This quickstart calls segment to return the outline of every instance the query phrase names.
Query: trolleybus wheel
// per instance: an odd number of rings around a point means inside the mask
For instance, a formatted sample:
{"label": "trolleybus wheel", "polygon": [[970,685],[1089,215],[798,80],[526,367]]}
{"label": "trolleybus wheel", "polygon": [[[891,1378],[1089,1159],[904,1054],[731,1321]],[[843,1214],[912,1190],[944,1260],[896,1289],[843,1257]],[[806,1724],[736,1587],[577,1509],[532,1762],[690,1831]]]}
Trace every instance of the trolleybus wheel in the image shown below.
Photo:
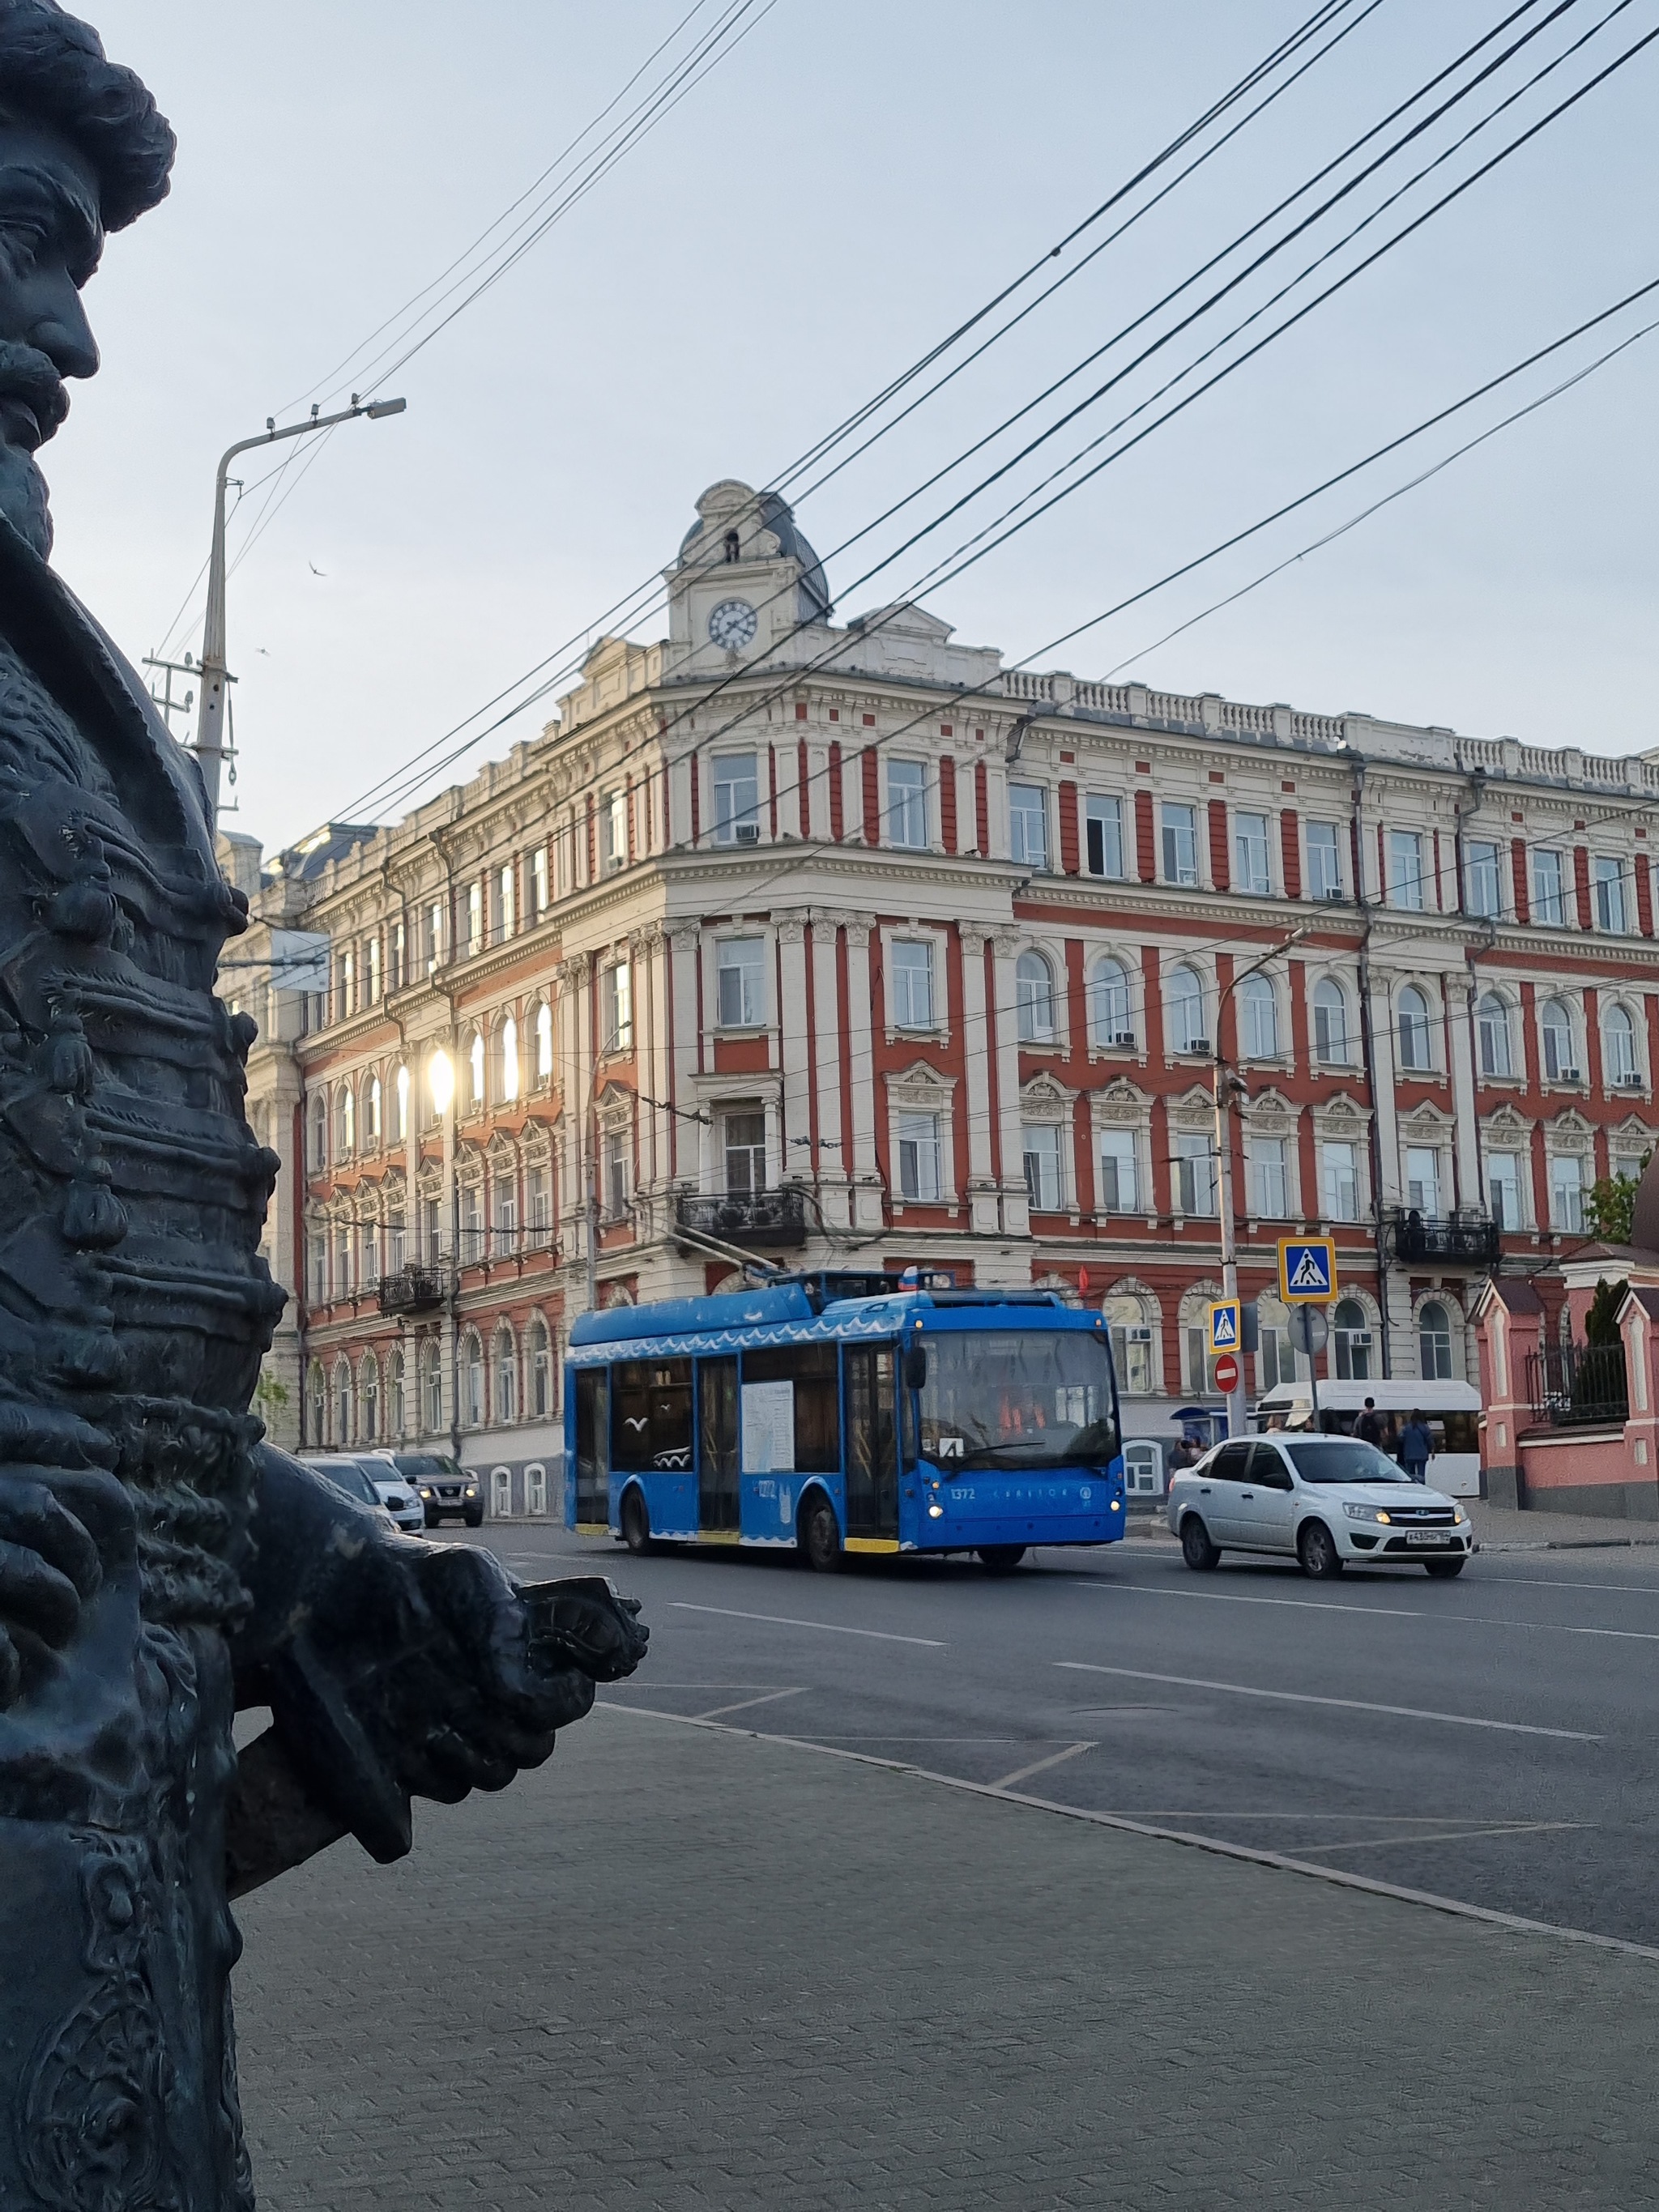
{"label": "trolleybus wheel", "polygon": [[797,1533],[798,1546],[810,1567],[818,1572],[834,1572],[840,1568],[842,1559],[842,1547],[839,1527],[833,1507],[825,1492],[815,1490],[800,1507]]}
{"label": "trolleybus wheel", "polygon": [[1206,1528],[1198,1515],[1190,1513],[1182,1522],[1180,1534],[1183,1559],[1189,1568],[1195,1571],[1207,1571],[1218,1566],[1221,1553],[1210,1538]]}
{"label": "trolleybus wheel", "polygon": [[987,1572],[994,1575],[1008,1574],[1016,1569],[1025,1556],[1027,1547],[1014,1545],[997,1545],[978,1547],[977,1556]]}
{"label": "trolleybus wheel", "polygon": [[634,1556],[642,1556],[653,1550],[648,1511],[641,1492],[635,1486],[627,1492],[623,1501],[620,1517],[621,1532],[624,1544]]}

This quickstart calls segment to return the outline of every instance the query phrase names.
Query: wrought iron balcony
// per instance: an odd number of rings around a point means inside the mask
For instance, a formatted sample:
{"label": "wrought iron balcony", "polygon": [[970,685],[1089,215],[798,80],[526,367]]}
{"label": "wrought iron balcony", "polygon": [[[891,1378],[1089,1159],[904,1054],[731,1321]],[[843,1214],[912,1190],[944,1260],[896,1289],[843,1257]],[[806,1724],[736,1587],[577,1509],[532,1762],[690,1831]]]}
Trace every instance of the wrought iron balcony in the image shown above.
{"label": "wrought iron balcony", "polygon": [[430,1267],[408,1266],[379,1280],[377,1297],[379,1310],[383,1316],[405,1316],[434,1310],[442,1306],[448,1292],[445,1270]]}
{"label": "wrought iron balcony", "polygon": [[1394,1258],[1402,1265],[1431,1265],[1443,1268],[1490,1269],[1497,1265],[1500,1252],[1500,1227],[1480,1209],[1464,1208],[1448,1217],[1426,1216],[1414,1208],[1395,1207],[1389,1218]]}
{"label": "wrought iron balcony", "polygon": [[791,1248],[805,1244],[808,1225],[805,1195],[799,1188],[787,1188],[714,1195],[678,1194],[675,1202],[678,1226],[738,1247]]}
{"label": "wrought iron balcony", "polygon": [[1620,1342],[1604,1346],[1554,1345],[1525,1356],[1527,1394],[1535,1416],[1554,1426],[1623,1423],[1628,1419],[1628,1390],[1624,1345]]}

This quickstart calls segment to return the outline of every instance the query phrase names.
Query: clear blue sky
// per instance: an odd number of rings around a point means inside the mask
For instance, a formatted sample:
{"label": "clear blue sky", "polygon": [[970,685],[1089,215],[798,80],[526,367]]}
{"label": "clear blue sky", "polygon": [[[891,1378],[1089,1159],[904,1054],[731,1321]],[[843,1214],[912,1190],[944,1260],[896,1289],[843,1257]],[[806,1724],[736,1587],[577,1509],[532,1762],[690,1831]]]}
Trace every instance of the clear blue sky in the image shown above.
{"label": "clear blue sky", "polygon": [[[512,273],[404,373],[409,416],[337,436],[232,582],[242,828],[275,846],[304,833],[671,559],[703,485],[724,475],[763,481],[1058,236],[1312,8],[1280,0],[781,0],[749,40]],[[479,0],[465,9],[427,0],[104,0],[95,16],[111,52],[145,73],[183,142],[173,199],[112,246],[89,297],[106,364],[48,451],[62,569],[135,658],[162,637],[204,557],[216,453],[294,399],[471,240],[623,83],[690,0]],[[1124,660],[1150,683],[1621,751],[1659,743],[1653,689],[1657,333],[1597,378],[1259,593],[1158,652],[1141,650],[1173,623],[1413,471],[1406,460],[1054,658],[1086,676]],[[928,602],[964,638],[1021,654],[1365,450],[1658,271],[1655,47],[1416,239],[1127,461]],[[1366,25],[1237,144],[908,426],[802,506],[802,526],[824,552],[1150,301],[1503,13],[1496,0],[1385,0]],[[1607,58],[1659,21],[1659,0],[1635,0],[1589,50]],[[898,593],[921,556],[841,602],[842,617]],[[1586,0],[1567,19],[1575,33],[1612,3]],[[830,562],[838,592],[862,563]]]}

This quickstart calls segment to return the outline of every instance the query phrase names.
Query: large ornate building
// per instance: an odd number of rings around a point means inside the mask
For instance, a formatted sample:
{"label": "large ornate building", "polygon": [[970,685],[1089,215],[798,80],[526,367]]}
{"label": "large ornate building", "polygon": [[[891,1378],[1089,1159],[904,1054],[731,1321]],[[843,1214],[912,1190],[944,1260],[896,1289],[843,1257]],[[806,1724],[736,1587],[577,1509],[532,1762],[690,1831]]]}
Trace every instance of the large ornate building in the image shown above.
{"label": "large ornate building", "polygon": [[735,1285],[734,1251],[787,1265],[939,1267],[976,1283],[1058,1285],[1109,1310],[1130,1436],[1169,1439],[1176,1407],[1213,1398],[1201,1331],[1220,1277],[1212,1082],[1218,1054],[1244,1078],[1231,1162],[1243,1295],[1261,1294],[1257,1388],[1295,1371],[1272,1280],[1279,1237],[1327,1228],[1340,1246],[1340,1297],[1322,1373],[1474,1376],[1468,1316],[1491,1268],[1533,1270],[1577,1238],[1591,1182],[1639,1162],[1650,1143],[1659,1004],[1650,847],[1659,819],[1659,755],[1621,758],[1012,669],[911,604],[835,626],[824,575],[782,501],[728,481],[708,489],[669,576],[670,636],[657,646],[602,641],[545,732],[390,828],[331,823],[266,866],[252,841],[224,841],[256,918],[222,988],[261,1024],[252,1065],[253,1125],[284,1158],[267,1257],[295,1294],[270,1361],[290,1442],[418,1441],[490,1472],[493,1510],[558,1510],[563,1333],[586,1305]]}

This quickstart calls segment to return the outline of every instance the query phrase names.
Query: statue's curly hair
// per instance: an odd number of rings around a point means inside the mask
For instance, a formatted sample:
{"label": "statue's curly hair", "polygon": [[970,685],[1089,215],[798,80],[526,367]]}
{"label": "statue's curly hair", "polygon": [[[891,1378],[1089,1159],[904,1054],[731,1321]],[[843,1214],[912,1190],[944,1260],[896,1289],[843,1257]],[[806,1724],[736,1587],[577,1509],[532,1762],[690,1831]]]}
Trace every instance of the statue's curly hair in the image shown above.
{"label": "statue's curly hair", "polygon": [[52,124],[73,143],[94,168],[100,186],[100,214],[106,231],[120,230],[167,196],[176,145],[174,134],[137,74],[107,60],[97,33],[49,0],[0,0],[0,109]]}

